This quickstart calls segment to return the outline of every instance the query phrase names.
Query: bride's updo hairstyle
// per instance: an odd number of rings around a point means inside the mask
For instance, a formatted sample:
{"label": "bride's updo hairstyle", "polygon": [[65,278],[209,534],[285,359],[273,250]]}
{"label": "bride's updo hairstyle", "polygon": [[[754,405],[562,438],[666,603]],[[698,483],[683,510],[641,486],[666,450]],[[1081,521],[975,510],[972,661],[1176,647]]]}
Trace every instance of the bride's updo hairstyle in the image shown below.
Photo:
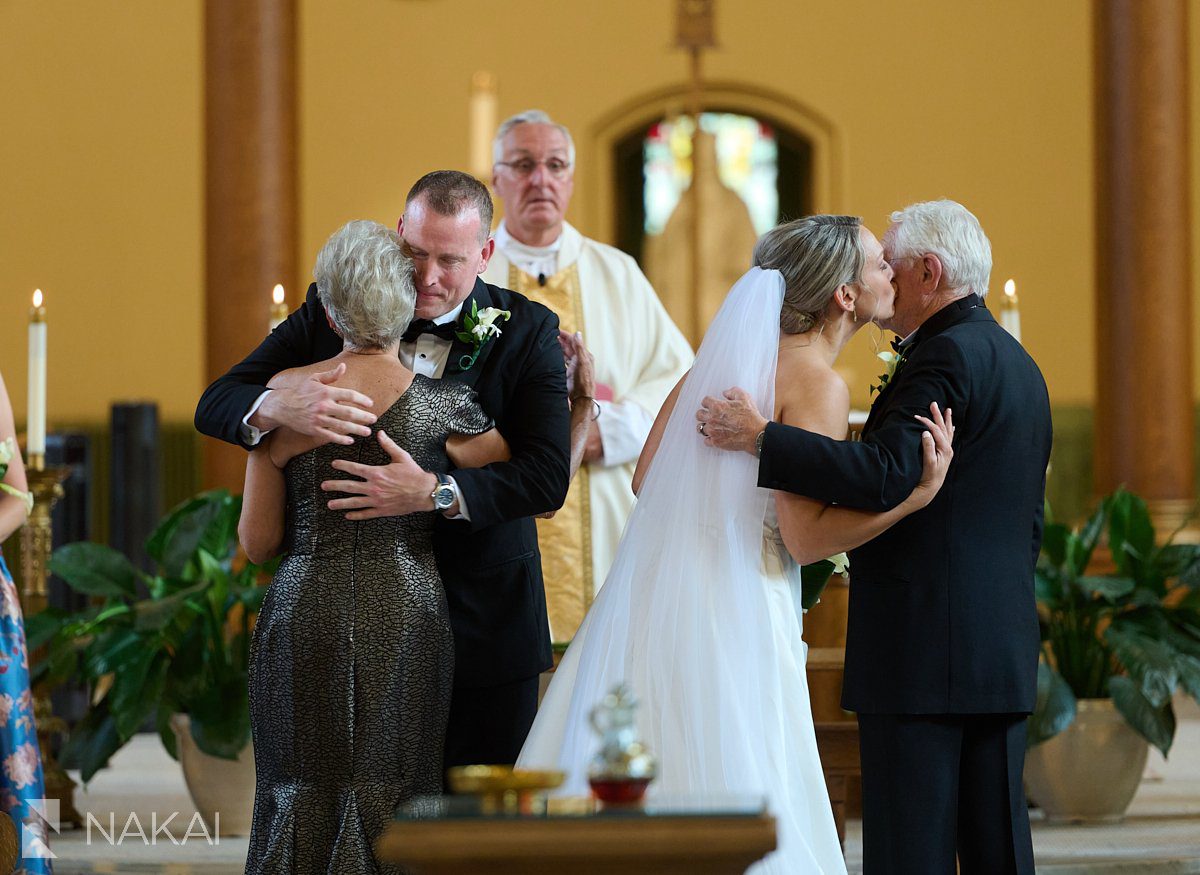
{"label": "bride's updo hairstyle", "polygon": [[788,334],[805,333],[820,323],[835,292],[843,284],[860,283],[866,258],[860,237],[861,218],[841,215],[813,215],[778,225],[760,238],[753,252],[753,266],[780,271],[785,281],[785,293],[780,316],[780,330]]}
{"label": "bride's updo hairstyle", "polygon": [[347,223],[330,237],[317,256],[314,272],[319,299],[336,329],[346,342],[358,349],[383,349],[399,340],[413,317],[416,297],[411,260],[402,252],[402,240],[396,232],[374,221],[359,220]]}

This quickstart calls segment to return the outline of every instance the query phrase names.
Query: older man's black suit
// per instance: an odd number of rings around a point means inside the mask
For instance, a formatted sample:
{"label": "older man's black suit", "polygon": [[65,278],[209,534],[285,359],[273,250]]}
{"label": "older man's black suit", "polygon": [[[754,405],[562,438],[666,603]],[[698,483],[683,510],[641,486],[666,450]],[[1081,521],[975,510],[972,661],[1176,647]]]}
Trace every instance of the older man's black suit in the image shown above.
{"label": "older man's black suit", "polygon": [[[433,544],[446,591],[455,641],[455,690],[446,742],[446,764],[514,762],[535,715],[537,675],[551,665],[550,640],[534,515],[561,507],[569,485],[569,419],[563,358],[557,339],[558,319],[552,311],[515,293],[477,280],[463,311],[494,306],[512,312],[500,336],[485,345],[476,363],[462,372],[455,365],[470,348],[456,340],[443,377],[473,385],[481,403],[511,446],[512,461],[453,472],[471,521],[435,518]],[[282,370],[332,358],[342,350],[342,342],[328,325],[313,285],[309,289],[306,302],[244,360],[208,387],[200,400],[194,420],[199,431],[232,443],[241,443],[240,423],[271,377]]]}
{"label": "older man's black suit", "polygon": [[953,302],[927,320],[914,335],[904,361],[874,405],[859,442],[840,442],[775,423],[768,427],[761,456],[759,485],[866,510],[881,511],[898,505],[918,483],[922,467],[920,414],[928,415],[930,401],[952,409],[956,433],[953,458],[944,486],[932,502],[851,553],[851,590],[842,706],[859,714],[864,794],[864,871],[868,874],[953,872],[956,844],[963,872],[1033,872],[1021,779],[1026,717],[1035,704],[1039,633],[1033,586],[1034,565],[1040,548],[1045,475],[1052,440],[1047,388],[1038,367],[1015,340],[998,326],[975,294]]}

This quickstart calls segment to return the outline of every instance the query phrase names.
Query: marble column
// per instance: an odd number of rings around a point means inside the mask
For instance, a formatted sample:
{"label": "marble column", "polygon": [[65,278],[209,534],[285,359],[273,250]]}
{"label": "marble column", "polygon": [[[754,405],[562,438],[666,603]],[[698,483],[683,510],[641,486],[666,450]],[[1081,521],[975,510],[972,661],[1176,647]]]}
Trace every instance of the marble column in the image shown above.
{"label": "marble column", "polygon": [[1176,528],[1190,510],[1194,497],[1194,413],[1192,367],[1188,120],[1187,0],[1098,0],[1094,3],[1096,144],[1096,244],[1097,408],[1095,426],[1095,490],[1100,496],[1123,484],[1147,499],[1159,527]]}
{"label": "marble column", "polygon": [[[272,288],[282,282],[296,306],[302,291],[296,285],[297,207],[296,87],[296,0],[205,0],[206,222],[206,378],[211,382],[258,345],[267,333]],[[242,489],[245,451],[210,439],[205,446],[205,485]]]}

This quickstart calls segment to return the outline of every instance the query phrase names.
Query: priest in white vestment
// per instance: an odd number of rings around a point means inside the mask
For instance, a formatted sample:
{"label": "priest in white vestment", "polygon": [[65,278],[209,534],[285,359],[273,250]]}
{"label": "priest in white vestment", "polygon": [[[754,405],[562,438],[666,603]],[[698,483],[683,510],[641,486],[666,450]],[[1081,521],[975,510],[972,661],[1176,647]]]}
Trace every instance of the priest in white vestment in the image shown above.
{"label": "priest in white vestment", "polygon": [[567,641],[573,637],[595,593],[605,579],[634,498],[631,482],[634,466],[662,402],[692,363],[692,349],[670,318],[632,256],[582,235],[564,219],[573,189],[574,146],[568,130],[538,110],[516,114],[501,125],[493,144],[493,186],[504,207],[504,218],[495,233],[496,249],[483,280],[516,291],[555,310],[564,331],[580,332],[595,358],[597,418],[592,424],[584,460],[563,508],[550,520],[539,520],[539,536],[552,640]]}

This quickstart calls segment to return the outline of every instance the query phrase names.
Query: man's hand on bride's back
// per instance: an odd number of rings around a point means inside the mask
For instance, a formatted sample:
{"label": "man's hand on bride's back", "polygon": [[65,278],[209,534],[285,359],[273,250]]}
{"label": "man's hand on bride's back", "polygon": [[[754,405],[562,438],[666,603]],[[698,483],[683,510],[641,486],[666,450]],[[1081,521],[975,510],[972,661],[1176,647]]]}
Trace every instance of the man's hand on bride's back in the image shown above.
{"label": "man's hand on bride's back", "polygon": [[921,479],[909,499],[922,507],[928,504],[938,492],[943,484],[950,464],[953,458],[953,444],[954,428],[951,409],[947,408],[944,417],[937,403],[930,403],[930,418],[919,415],[914,417],[925,426],[926,430],[922,435],[923,469]]}
{"label": "man's hand on bride's back", "polygon": [[285,427],[302,434],[321,438],[328,442],[350,445],[356,436],[368,436],[377,417],[367,409],[374,405],[372,399],[358,391],[333,385],[345,372],[345,364],[340,364],[332,370],[278,381],[250,420],[250,424],[263,430]]}
{"label": "man's hand on bride's back", "polygon": [[700,409],[696,412],[697,430],[703,437],[706,445],[725,450],[744,451],[756,456],[756,439],[769,423],[759,411],[750,395],[742,389],[735,387],[723,392],[723,398],[706,397],[702,400]]}

